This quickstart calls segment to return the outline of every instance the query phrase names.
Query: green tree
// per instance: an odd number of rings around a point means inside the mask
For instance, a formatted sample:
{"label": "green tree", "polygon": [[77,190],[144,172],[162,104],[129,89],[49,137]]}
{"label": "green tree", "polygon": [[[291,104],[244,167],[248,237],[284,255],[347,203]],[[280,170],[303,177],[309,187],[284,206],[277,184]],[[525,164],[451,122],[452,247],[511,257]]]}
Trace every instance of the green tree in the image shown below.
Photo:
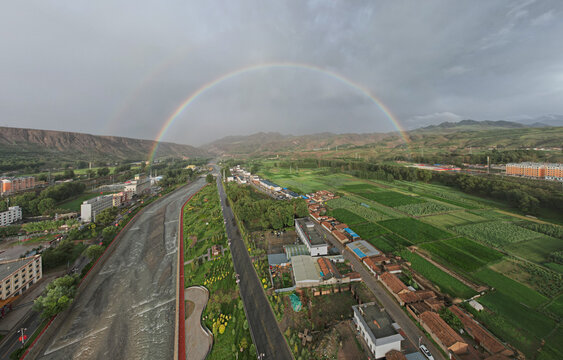
{"label": "green tree", "polygon": [[75,174],[73,170],[71,169],[66,169],[63,175],[65,179],[73,179],[75,176]]}
{"label": "green tree", "polygon": [[55,205],[56,204],[54,199],[50,198],[45,198],[40,201],[37,206],[38,211],[42,214],[46,214],[50,211],[54,209]]}
{"label": "green tree", "polygon": [[111,223],[115,220],[116,212],[116,208],[108,208],[96,215],[96,223],[100,225],[105,226]]}
{"label": "green tree", "polygon": [[207,174],[206,179],[207,183],[212,183],[214,180],[214,176],[211,174]]}
{"label": "green tree", "polygon": [[100,167],[97,171],[98,175],[101,177],[109,175],[110,171],[109,168],[105,167],[101,168]]}
{"label": "green tree", "polygon": [[76,290],[79,279],[79,274],[69,275],[55,279],[47,285],[46,294],[37,298],[34,302],[33,309],[41,313],[41,318],[48,318],[53,316],[64,310],[72,303]]}
{"label": "green tree", "polygon": [[98,259],[103,253],[105,249],[103,246],[97,245],[91,245],[86,249],[85,254],[91,261],[94,261]]}

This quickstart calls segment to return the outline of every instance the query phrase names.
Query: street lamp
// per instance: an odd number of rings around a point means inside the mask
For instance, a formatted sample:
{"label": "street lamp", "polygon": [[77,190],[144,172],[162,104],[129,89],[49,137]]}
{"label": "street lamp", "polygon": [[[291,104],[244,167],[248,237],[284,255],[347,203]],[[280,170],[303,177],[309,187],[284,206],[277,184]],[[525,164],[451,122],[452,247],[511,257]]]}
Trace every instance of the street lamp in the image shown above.
{"label": "street lamp", "polygon": [[20,333],[19,340],[22,344],[22,349],[24,345],[24,344],[27,339],[27,335],[25,335],[25,331],[27,331],[27,328],[20,328],[20,330],[18,330],[18,333]]}

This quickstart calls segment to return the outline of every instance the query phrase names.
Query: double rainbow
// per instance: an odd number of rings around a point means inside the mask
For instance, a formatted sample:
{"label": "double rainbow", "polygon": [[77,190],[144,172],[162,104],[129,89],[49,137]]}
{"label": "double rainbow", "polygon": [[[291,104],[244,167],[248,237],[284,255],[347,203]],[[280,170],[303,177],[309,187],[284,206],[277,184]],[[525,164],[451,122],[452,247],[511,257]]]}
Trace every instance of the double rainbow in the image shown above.
{"label": "double rainbow", "polygon": [[149,156],[149,162],[152,163],[158,150],[158,146],[167,131],[177,118],[182,114],[184,110],[198,98],[214,87],[232,78],[255,71],[264,69],[289,68],[308,70],[317,73],[328,76],[350,87],[355,89],[371,100],[391,122],[398,131],[401,137],[407,145],[410,143],[405,131],[397,119],[387,107],[364,86],[349,79],[338,73],[312,65],[300,63],[288,62],[272,62],[253,65],[237,69],[223,75],[203,85],[182,102],[165,122],[163,126],[156,137],[154,145]]}

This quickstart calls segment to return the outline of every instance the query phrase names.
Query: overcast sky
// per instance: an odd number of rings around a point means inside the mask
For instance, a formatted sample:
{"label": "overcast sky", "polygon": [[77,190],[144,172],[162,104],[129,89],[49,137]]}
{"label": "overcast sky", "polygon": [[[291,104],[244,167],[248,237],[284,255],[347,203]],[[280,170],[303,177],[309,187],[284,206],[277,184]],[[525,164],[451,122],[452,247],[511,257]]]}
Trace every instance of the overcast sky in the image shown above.
{"label": "overcast sky", "polygon": [[[170,116],[182,102],[205,84],[237,69],[270,62],[293,62],[307,64],[336,73],[366,88],[392,111],[405,128],[468,118],[480,120],[514,119],[563,112],[563,2],[559,0],[525,1],[302,1],[200,1],[114,1],[41,0],[37,1],[3,1],[0,17],[0,125],[74,131],[154,139]],[[224,136],[269,131],[297,134],[321,132],[367,132],[394,131],[395,127],[375,104],[358,89],[320,72],[299,68],[263,68],[247,72],[218,83],[191,103],[165,133],[164,140],[199,145]]]}

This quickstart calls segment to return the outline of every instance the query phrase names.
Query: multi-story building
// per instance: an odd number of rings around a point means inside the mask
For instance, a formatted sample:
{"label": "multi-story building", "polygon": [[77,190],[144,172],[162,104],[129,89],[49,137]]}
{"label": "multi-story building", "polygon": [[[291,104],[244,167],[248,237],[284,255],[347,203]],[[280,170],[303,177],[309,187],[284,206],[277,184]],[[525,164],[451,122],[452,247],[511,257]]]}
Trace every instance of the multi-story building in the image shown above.
{"label": "multi-story building", "polygon": [[328,254],[328,246],[319,233],[315,228],[314,223],[307,218],[300,218],[295,220],[295,229],[301,240],[307,247],[312,257],[313,256],[320,256]]}
{"label": "multi-story building", "polygon": [[81,222],[95,222],[97,214],[104,210],[113,206],[113,195],[103,195],[84,201],[81,206]]}
{"label": "multi-story building", "polygon": [[358,331],[366,342],[375,359],[384,358],[385,354],[392,350],[401,351],[401,341],[405,339],[399,333],[400,328],[385,310],[381,309],[374,303],[367,303],[365,304],[352,306],[354,314],[354,322]]}
{"label": "multi-story building", "polygon": [[35,256],[19,259],[0,261],[0,300],[4,301],[10,297],[20,294],[42,278],[42,263],[40,254]]}
{"label": "multi-story building", "polygon": [[136,174],[134,180],[127,181],[124,191],[129,192],[135,195],[139,196],[149,192],[151,184],[150,183],[150,179],[143,175]]}
{"label": "multi-story building", "polygon": [[113,199],[112,206],[115,207],[119,207],[119,206],[128,202],[131,200],[132,194],[131,192],[123,191],[112,195]]}
{"label": "multi-story building", "polygon": [[22,211],[20,207],[18,206],[12,206],[14,207],[9,207],[8,211],[0,212],[0,226],[6,226],[15,222],[22,219]]}
{"label": "multi-story building", "polygon": [[563,164],[549,163],[539,163],[525,162],[523,163],[510,163],[506,165],[506,175],[512,175],[539,178],[544,178],[548,180],[554,180],[563,181]]}
{"label": "multi-story building", "polygon": [[26,177],[10,178],[5,178],[1,179],[0,193],[3,195],[7,195],[34,188],[36,184],[35,183],[35,178],[30,176]]}

